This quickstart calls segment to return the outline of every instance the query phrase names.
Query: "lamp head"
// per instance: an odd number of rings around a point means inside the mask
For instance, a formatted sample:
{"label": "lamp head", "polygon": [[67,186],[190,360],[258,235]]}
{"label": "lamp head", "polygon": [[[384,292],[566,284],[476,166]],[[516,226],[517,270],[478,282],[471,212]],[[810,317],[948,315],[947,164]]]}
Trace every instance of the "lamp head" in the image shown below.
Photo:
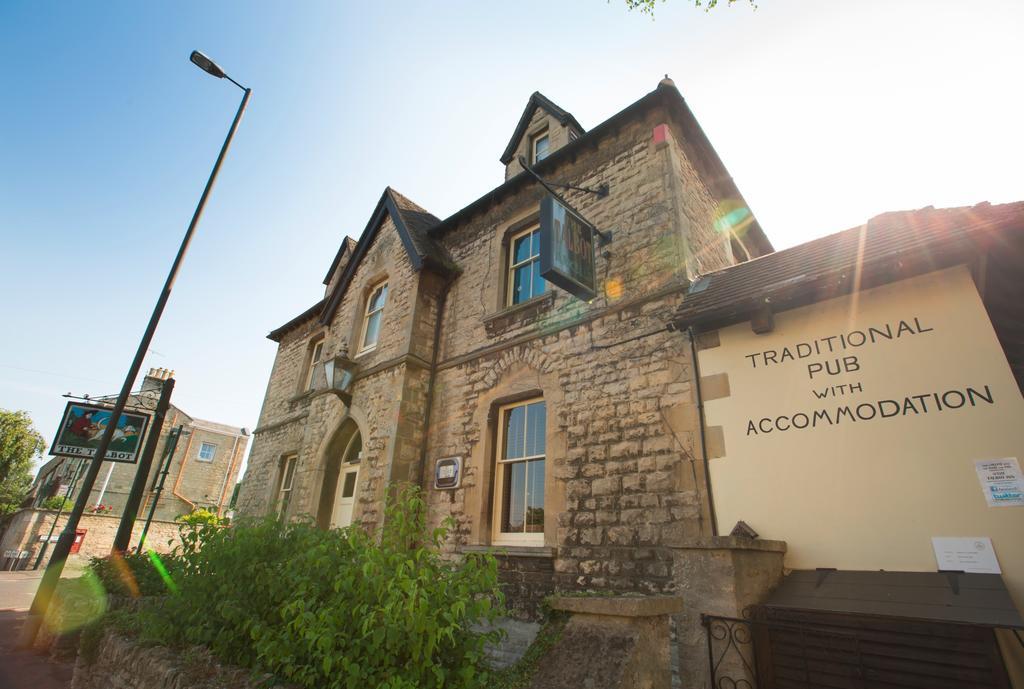
{"label": "lamp head", "polygon": [[355,372],[356,364],[342,352],[316,365],[313,375],[313,389],[322,390],[333,393],[347,406],[351,404],[351,388]]}
{"label": "lamp head", "polygon": [[224,78],[226,74],[216,63],[199,51],[192,51],[190,57],[190,61],[204,71],[218,78]]}

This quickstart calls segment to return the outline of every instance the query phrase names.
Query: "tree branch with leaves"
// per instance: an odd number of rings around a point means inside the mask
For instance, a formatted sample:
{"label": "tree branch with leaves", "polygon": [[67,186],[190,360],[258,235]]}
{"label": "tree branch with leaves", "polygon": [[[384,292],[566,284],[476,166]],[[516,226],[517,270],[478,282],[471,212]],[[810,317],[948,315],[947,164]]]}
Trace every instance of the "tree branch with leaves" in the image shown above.
{"label": "tree branch with leaves", "polygon": [[[659,2],[665,2],[665,0],[626,0],[627,7],[631,10],[637,10],[642,13],[653,16],[656,6]],[[719,0],[690,0],[698,7],[703,7],[705,11],[709,11],[719,5]],[[737,2],[743,2],[743,0],[725,0],[725,4],[730,6]],[[757,6],[754,0],[745,0],[755,10]]]}
{"label": "tree branch with leaves", "polygon": [[32,461],[45,450],[46,444],[43,438],[34,428],[27,412],[0,409],[0,516],[15,511],[27,495],[32,483]]}

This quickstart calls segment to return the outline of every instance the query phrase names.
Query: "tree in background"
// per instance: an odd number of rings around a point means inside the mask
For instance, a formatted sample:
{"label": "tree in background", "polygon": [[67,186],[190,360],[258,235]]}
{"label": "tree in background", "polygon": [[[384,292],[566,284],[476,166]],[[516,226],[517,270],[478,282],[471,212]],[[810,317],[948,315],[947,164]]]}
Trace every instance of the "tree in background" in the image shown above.
{"label": "tree in background", "polygon": [[27,412],[0,409],[0,515],[7,514],[16,510],[29,491],[32,481],[32,459],[42,453],[46,446],[44,439],[34,428]]}

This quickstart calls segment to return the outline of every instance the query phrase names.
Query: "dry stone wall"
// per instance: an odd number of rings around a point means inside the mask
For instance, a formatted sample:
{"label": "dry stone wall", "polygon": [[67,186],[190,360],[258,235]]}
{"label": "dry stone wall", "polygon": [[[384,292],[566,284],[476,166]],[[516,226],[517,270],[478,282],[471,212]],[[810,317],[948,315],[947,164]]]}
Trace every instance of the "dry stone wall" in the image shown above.
{"label": "dry stone wall", "polygon": [[73,689],[221,689],[285,689],[276,685],[268,685],[268,677],[255,676],[249,671],[220,664],[204,649],[194,648],[184,653],[159,646],[143,645],[107,630],[94,649],[80,648],[71,685]]}
{"label": "dry stone wall", "polygon": [[[56,518],[56,526],[53,530],[53,538],[59,536],[67,521],[67,513],[62,513],[58,519],[56,511],[39,509],[23,509],[11,516],[8,520],[0,542],[0,551],[16,550],[29,552],[29,557],[21,558],[22,563],[18,568],[31,568]],[[79,551],[69,556],[69,562],[85,564],[91,557],[103,557],[110,553],[121,515],[108,515],[84,514],[79,521],[79,529],[86,532]],[[180,523],[154,520],[149,527],[147,542],[150,547],[159,552],[169,552],[180,544]],[[132,548],[137,545],[144,525],[144,519],[136,521],[130,542]]]}

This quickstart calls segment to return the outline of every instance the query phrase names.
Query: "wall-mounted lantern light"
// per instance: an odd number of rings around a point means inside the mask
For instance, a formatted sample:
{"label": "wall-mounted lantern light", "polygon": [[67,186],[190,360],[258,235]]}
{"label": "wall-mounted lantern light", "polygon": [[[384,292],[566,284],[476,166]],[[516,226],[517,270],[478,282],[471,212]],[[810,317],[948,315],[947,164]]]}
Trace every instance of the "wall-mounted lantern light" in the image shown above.
{"label": "wall-mounted lantern light", "polygon": [[351,406],[351,388],[354,378],[356,363],[348,357],[347,348],[343,347],[341,351],[333,357],[329,358],[318,364],[314,374],[314,390],[323,391],[334,393],[346,406]]}

